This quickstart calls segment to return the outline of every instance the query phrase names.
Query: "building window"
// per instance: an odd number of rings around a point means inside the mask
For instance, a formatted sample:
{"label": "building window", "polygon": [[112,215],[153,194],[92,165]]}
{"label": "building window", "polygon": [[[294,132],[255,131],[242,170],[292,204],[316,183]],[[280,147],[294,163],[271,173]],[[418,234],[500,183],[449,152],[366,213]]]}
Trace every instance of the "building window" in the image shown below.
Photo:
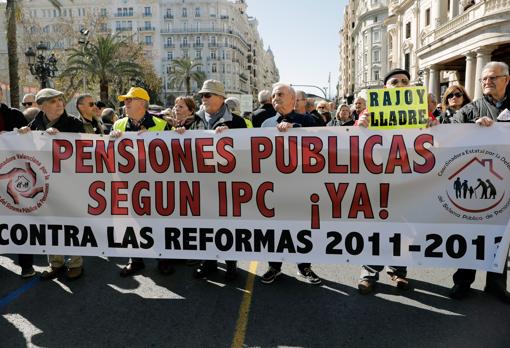
{"label": "building window", "polygon": [[408,71],[410,71],[410,54],[408,53],[407,52],[404,56],[404,69]]}
{"label": "building window", "polygon": [[166,15],[165,17],[169,19],[173,19],[172,9],[169,8],[168,10],[167,8]]}
{"label": "building window", "polygon": [[217,71],[217,67],[215,63],[213,63],[211,67],[211,71],[212,73],[216,73]]}
{"label": "building window", "polygon": [[202,37],[199,36],[195,37],[195,41],[196,45],[200,45],[201,43],[201,38]]}
{"label": "building window", "polygon": [[[102,17],[106,17],[107,15],[107,9],[105,8],[101,8],[100,11],[100,16]],[[64,16],[66,16],[66,13],[67,15],[65,8],[64,10]]]}
{"label": "building window", "polygon": [[373,72],[373,80],[375,81],[379,81],[380,79],[380,70],[378,69],[374,69]]}
{"label": "building window", "polygon": [[167,59],[169,60],[173,60],[173,52],[169,51],[168,53],[167,51]]}
{"label": "building window", "polygon": [[430,8],[427,8],[425,11],[425,25],[428,26],[430,25]]}
{"label": "building window", "polygon": [[145,45],[147,45],[151,46],[152,44],[152,36],[145,36]]}
{"label": "building window", "polygon": [[200,59],[202,58],[201,51],[202,50],[196,50],[195,53],[195,57],[196,59]]}
{"label": "building window", "polygon": [[187,50],[183,50],[183,58],[188,59],[189,58],[189,54]]}
{"label": "building window", "polygon": [[374,29],[372,32],[372,43],[379,43],[380,41],[380,31],[378,29]]}
{"label": "building window", "polygon": [[187,17],[187,8],[182,8],[182,17]]}
{"label": "building window", "polygon": [[200,11],[200,7],[196,7],[198,8],[195,8],[195,17],[199,17],[201,16]]}
{"label": "building window", "polygon": [[144,11],[143,15],[146,16],[152,16],[151,9],[151,7],[144,7]]}
{"label": "building window", "polygon": [[145,21],[144,24],[144,29],[147,30],[151,30],[151,22],[149,21]]}
{"label": "building window", "polygon": [[210,58],[212,59],[216,59],[217,57],[216,51],[215,50],[211,50],[210,53]]}
{"label": "building window", "polygon": [[405,34],[405,38],[407,39],[411,37],[411,22],[407,22],[406,25]]}
{"label": "building window", "polygon": [[374,49],[372,52],[372,63],[380,63],[380,50],[378,49]]}

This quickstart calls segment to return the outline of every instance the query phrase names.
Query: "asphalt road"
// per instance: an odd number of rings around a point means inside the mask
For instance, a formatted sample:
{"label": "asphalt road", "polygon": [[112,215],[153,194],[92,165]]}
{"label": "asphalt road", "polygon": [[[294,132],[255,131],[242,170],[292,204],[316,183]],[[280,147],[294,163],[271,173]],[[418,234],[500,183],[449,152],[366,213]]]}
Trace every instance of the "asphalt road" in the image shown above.
{"label": "asphalt road", "polygon": [[[410,291],[398,291],[383,273],[375,295],[358,295],[356,285],[360,267],[352,265],[314,265],[314,269],[323,279],[322,286],[313,286],[296,279],[296,265],[284,264],[284,274],[274,284],[264,285],[255,277],[252,291],[248,291],[253,278],[247,270],[256,263],[240,262],[240,276],[233,283],[225,284],[221,270],[209,280],[192,279],[192,267],[180,263],[175,274],[168,276],[158,274],[155,260],[147,260],[145,272],[132,278],[124,279],[117,274],[126,259],[106,259],[89,257],[85,259],[85,276],[72,282],[66,280],[40,281],[36,278],[26,280],[19,277],[20,268],[14,264],[15,255],[0,256],[0,347],[241,347],[491,347],[510,347],[510,306],[482,292],[486,273],[478,272],[471,296],[463,301],[450,300],[446,295],[451,284],[452,269],[411,268],[408,275],[414,288]],[[41,272],[47,264],[45,256],[36,256],[36,269]],[[259,276],[266,270],[266,264],[259,262],[256,272]]]}

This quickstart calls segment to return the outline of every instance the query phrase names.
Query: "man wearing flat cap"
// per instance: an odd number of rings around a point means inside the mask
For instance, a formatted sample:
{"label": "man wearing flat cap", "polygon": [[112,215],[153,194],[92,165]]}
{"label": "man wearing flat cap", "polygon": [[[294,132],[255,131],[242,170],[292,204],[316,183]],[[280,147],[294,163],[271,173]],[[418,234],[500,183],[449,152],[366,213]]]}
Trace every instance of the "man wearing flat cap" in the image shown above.
{"label": "man wearing flat cap", "polygon": [[[85,132],[82,121],[75,117],[66,113],[63,97],[63,93],[54,89],[46,88],[39,91],[36,95],[35,100],[41,110],[29,124],[28,126],[20,129],[20,133],[26,133],[31,130],[44,131],[51,135],[61,132],[81,133]],[[81,256],[70,256],[66,263],[65,257],[61,255],[48,255],[49,268],[41,274],[41,279],[46,280],[53,279],[63,274],[70,280],[79,278],[83,272],[83,261]]]}
{"label": "man wearing flat cap", "polygon": [[[145,89],[138,87],[131,87],[127,94],[118,96],[119,101],[124,102],[125,108],[125,112],[127,116],[118,120],[113,124],[110,136],[117,138],[121,136],[123,132],[156,131],[161,131],[170,130],[170,127],[166,121],[148,113],[150,98]],[[146,267],[143,258],[131,258],[128,264],[120,271],[120,276],[125,277],[132,276]],[[161,273],[166,275],[174,272],[174,269],[169,259],[158,259],[158,268]]]}
{"label": "man wearing flat cap", "polygon": [[[379,273],[384,270],[385,265],[363,265],[358,285],[358,289],[361,294],[368,294],[374,291],[376,284],[379,279]],[[403,69],[397,68],[387,73],[384,79],[384,88],[395,88],[410,87],[410,75],[408,71]],[[388,270],[387,273],[395,285],[400,289],[409,289],[409,284],[407,278],[407,266],[388,266]],[[361,114],[356,124],[357,126],[368,127],[370,124],[370,119],[367,111]],[[431,113],[426,127],[430,127],[439,123],[437,121]]]}
{"label": "man wearing flat cap", "polygon": [[[200,111],[193,116],[191,121],[185,124],[185,128],[191,130],[214,130],[217,132],[221,132],[227,129],[234,128],[248,128],[243,118],[232,113],[232,112],[225,103],[226,96],[224,86],[220,81],[214,80],[206,80],[199,92],[203,107]],[[203,260],[194,272],[194,278],[204,278],[217,271],[217,260]],[[226,269],[225,280],[229,281],[235,279],[237,275],[237,270],[236,261],[226,261]],[[181,127],[176,130],[181,133],[184,128]]]}

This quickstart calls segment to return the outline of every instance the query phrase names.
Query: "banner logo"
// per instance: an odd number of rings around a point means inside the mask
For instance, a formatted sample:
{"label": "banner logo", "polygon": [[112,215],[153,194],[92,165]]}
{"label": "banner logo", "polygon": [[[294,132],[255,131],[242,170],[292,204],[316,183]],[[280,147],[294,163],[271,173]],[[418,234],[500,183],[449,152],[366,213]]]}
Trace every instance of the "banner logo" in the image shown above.
{"label": "banner logo", "polygon": [[464,151],[454,156],[446,162],[439,174],[447,179],[445,194],[438,197],[444,208],[452,214],[463,219],[478,220],[489,219],[503,212],[510,204],[509,194],[505,190],[505,182],[510,179],[504,164],[506,159],[499,154],[484,149],[474,149]]}
{"label": "banner logo", "polygon": [[34,211],[41,207],[46,201],[49,187],[49,176],[47,170],[36,158],[22,154],[17,154],[7,158],[0,163],[0,204],[15,212],[22,213],[29,213]]}

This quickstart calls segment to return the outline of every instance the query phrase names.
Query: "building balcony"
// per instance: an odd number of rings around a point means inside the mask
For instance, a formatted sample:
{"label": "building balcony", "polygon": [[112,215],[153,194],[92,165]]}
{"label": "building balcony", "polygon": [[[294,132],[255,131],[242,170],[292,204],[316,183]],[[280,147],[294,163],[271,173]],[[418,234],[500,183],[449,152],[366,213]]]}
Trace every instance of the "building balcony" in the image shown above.
{"label": "building balcony", "polygon": [[193,47],[196,48],[203,48],[204,46],[204,44],[202,43],[193,43]]}
{"label": "building balcony", "polygon": [[131,31],[134,29],[131,27],[120,27],[116,28],[116,31],[119,32],[124,32]]}
{"label": "building balcony", "polygon": [[133,17],[134,15],[134,13],[133,12],[130,12],[126,13],[117,13],[116,12],[115,17]]}
{"label": "building balcony", "polygon": [[166,43],[165,45],[164,43],[164,48],[175,48],[175,44]]}
{"label": "building balcony", "polygon": [[146,13],[143,13],[143,17],[152,17],[152,13],[150,12]]}
{"label": "building balcony", "polygon": [[138,27],[138,31],[143,32],[153,32],[155,31],[155,27]]}
{"label": "building balcony", "polygon": [[181,43],[180,46],[180,48],[189,48],[192,46],[188,43]]}
{"label": "building balcony", "polygon": [[165,20],[172,20],[174,19],[174,15],[168,14],[167,13],[164,17]]}
{"label": "building balcony", "polygon": [[463,13],[443,24],[436,29],[427,33],[421,34],[421,46],[423,47],[431,45],[442,44],[451,40],[457,40],[460,38],[466,37],[469,33],[486,28],[488,24],[495,26],[497,21],[508,21],[508,17],[504,17],[504,13],[510,14],[510,0],[487,0],[478,3],[470,7]]}

